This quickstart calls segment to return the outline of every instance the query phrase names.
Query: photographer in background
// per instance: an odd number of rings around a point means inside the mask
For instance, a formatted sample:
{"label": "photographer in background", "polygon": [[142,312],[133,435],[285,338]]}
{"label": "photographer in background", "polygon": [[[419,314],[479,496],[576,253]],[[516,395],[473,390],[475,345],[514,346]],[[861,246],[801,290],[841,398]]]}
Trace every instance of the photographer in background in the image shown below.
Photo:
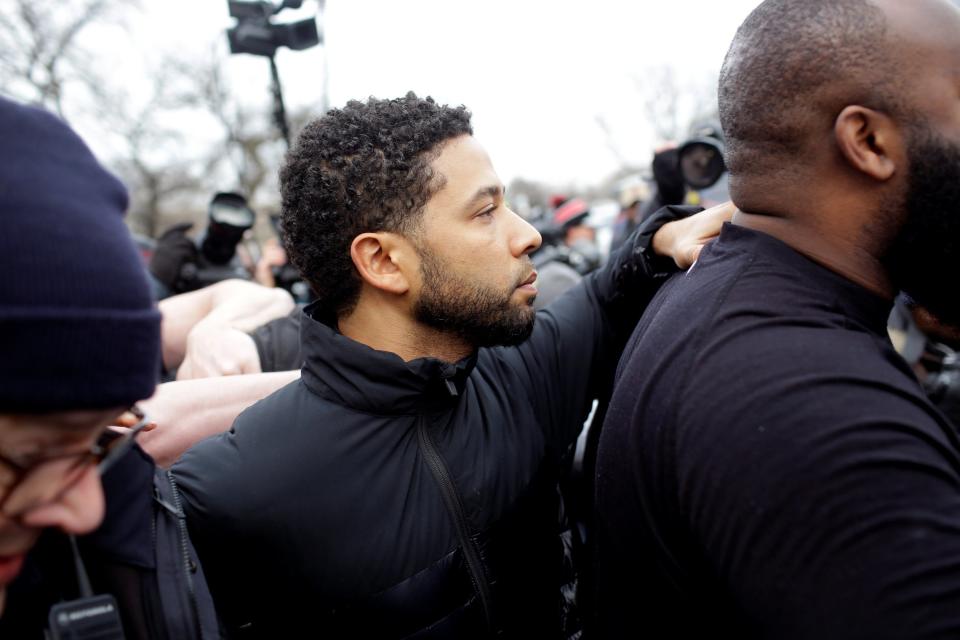
{"label": "photographer in background", "polygon": [[172,295],[196,290],[226,279],[251,279],[251,273],[239,259],[237,248],[247,230],[251,229],[255,221],[255,214],[241,194],[229,192],[219,192],[212,198],[208,210],[208,225],[197,242],[186,234],[193,226],[190,222],[177,225],[166,231],[159,239],[149,264],[149,271],[153,279],[157,298],[163,299]]}
{"label": "photographer in background", "polygon": [[729,200],[724,180],[726,172],[723,156],[724,148],[723,135],[719,125],[712,123],[695,124],[687,140],[678,146],[674,143],[669,143],[656,149],[652,165],[652,171],[656,189],[652,197],[643,205],[640,216],[641,221],[665,205],[686,204],[695,204],[709,207]]}

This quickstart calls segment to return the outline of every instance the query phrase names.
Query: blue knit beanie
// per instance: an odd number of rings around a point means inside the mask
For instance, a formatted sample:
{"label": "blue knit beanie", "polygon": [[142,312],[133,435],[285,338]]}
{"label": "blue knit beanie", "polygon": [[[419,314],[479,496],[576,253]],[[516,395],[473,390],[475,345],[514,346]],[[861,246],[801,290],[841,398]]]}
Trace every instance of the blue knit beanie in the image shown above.
{"label": "blue knit beanie", "polygon": [[144,267],[130,235],[122,220],[128,202],[125,187],[99,164],[82,140],[63,122],[47,112],[0,99],[0,412],[43,412],[124,407],[153,394],[160,366],[160,316],[151,297]]}

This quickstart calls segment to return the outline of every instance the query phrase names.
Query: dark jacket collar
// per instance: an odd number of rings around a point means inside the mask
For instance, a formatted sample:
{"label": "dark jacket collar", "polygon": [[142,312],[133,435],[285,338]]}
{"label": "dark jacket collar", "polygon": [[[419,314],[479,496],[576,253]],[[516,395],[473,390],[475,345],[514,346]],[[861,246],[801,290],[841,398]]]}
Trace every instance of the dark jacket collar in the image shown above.
{"label": "dark jacket collar", "polygon": [[419,358],[406,363],[395,353],[376,350],[344,336],[335,327],[335,318],[322,316],[318,305],[312,303],[303,310],[300,328],[301,348],[305,362],[302,374],[303,381],[311,391],[333,402],[361,411],[379,414],[410,414],[440,410],[452,406],[463,393],[467,379],[476,363],[476,353],[456,363],[449,363],[433,358]]}

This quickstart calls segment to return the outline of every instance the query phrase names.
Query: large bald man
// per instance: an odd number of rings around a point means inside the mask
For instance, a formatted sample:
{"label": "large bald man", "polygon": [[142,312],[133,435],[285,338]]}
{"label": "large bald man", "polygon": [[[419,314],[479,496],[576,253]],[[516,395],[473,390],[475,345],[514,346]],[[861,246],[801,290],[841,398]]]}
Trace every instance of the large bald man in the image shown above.
{"label": "large bald man", "polygon": [[741,211],[688,274],[671,279],[648,308],[620,363],[617,385],[599,445],[597,468],[599,637],[754,638],[960,638],[960,446],[956,432],[931,404],[886,337],[885,322],[895,294],[901,289],[947,322],[960,323],[960,14],[946,0],[767,0],[741,26],[725,60],[719,90],[732,198]]}

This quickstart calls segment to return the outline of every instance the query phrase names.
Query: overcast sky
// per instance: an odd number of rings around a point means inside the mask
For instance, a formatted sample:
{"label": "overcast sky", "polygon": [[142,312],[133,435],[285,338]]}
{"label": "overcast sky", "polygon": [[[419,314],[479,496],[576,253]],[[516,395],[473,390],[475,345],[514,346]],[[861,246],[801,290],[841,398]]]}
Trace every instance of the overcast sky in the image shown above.
{"label": "overcast sky", "polygon": [[[281,51],[278,60],[288,106],[320,106],[325,85],[329,89],[329,103],[335,107],[355,98],[400,96],[410,89],[443,102],[467,105],[473,111],[476,136],[488,149],[503,180],[518,176],[555,183],[592,184],[618,168],[622,161],[644,163],[657,139],[646,119],[639,82],[646,86],[651,69],[673,66],[680,86],[703,86],[714,78],[735,30],[759,0],[591,0],[583,2],[553,0],[328,0],[323,15],[324,45],[304,52]],[[231,24],[225,0],[146,0],[144,13],[131,19],[130,35],[142,51],[162,48],[203,55],[214,41],[225,41],[224,29]],[[231,78],[249,102],[269,105],[267,60],[235,55],[229,61]],[[307,0],[299,12],[285,11],[280,20],[318,13],[317,0]],[[129,57],[117,52],[118,71]]]}

